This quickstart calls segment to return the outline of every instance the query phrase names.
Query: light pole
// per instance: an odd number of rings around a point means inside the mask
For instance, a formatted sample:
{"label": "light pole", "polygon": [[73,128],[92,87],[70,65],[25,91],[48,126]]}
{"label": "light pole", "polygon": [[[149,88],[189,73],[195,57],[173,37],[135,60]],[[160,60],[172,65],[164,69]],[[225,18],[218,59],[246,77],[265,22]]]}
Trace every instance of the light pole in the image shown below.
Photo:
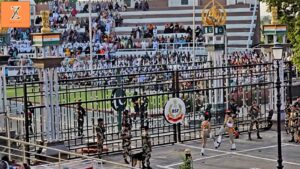
{"label": "light pole", "polygon": [[276,102],[277,110],[277,124],[278,148],[278,161],[277,159],[278,164],[277,168],[279,169],[283,169],[282,160],[282,154],[281,137],[281,90],[280,65],[281,65],[280,62],[282,61],[283,53],[283,48],[280,46],[275,45],[272,49],[273,55],[277,65],[276,71],[277,69],[277,79],[276,83],[277,95],[277,104]]}
{"label": "light pole", "polygon": [[93,50],[92,39],[93,41],[92,32],[93,31],[92,24],[92,15],[91,17],[92,13],[91,0],[88,1],[89,5],[88,3],[89,9],[89,35],[90,43],[89,41],[90,53],[90,63],[89,67],[92,74],[93,68]]}

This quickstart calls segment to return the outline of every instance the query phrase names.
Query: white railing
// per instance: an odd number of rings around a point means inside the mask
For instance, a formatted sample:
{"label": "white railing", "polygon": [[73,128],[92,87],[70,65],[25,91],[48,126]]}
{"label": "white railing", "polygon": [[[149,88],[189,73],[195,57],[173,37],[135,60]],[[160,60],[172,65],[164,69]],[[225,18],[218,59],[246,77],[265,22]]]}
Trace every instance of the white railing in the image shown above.
{"label": "white railing", "polygon": [[[253,32],[255,22],[256,16],[257,4],[257,0],[255,0],[253,12],[252,17],[250,29],[248,37],[247,48],[251,47],[250,46],[250,43]],[[252,5],[253,4],[250,4],[250,9]]]}
{"label": "white railing", "polygon": [[[21,159],[25,164],[28,160],[31,161],[35,161],[44,164],[33,167],[33,169],[64,169],[62,168],[77,169],[82,168],[83,165],[87,165],[84,167],[91,167],[91,165],[94,169],[98,169],[113,168],[110,166],[115,166],[118,168],[128,168],[135,169],[135,167],[131,167],[125,164],[105,160],[87,156],[85,155],[74,153],[57,149],[39,145],[15,139],[0,136],[0,139],[3,143],[4,141],[12,143],[7,146],[1,144],[0,147],[2,149],[11,150],[7,152],[1,150],[0,155],[7,155],[15,159]],[[57,156],[51,156],[44,154],[40,154],[33,152],[26,151],[26,146],[29,146],[30,148],[35,147],[36,149],[40,149],[49,150],[53,152],[57,153]],[[36,156],[32,156],[33,154],[50,160],[40,159],[36,158]],[[66,159],[66,157],[78,158],[74,160],[71,161]],[[102,164],[105,163],[111,167],[106,167]],[[12,147],[12,145],[18,145],[18,147]],[[32,154],[28,158],[27,154]],[[57,161],[55,162],[48,162],[50,161]]]}

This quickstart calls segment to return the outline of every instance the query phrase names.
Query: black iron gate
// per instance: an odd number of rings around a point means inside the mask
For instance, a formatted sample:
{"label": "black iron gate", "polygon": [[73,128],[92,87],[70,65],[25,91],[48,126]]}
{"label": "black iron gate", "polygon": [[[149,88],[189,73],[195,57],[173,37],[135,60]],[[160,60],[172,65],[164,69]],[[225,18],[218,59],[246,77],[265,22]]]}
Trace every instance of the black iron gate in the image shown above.
{"label": "black iron gate", "polygon": [[[66,79],[60,78],[58,88],[59,86],[60,138],[71,151],[81,150],[84,148],[95,145],[96,141],[95,128],[98,118],[104,118],[106,129],[106,139],[105,144],[108,149],[108,153],[122,151],[122,141],[120,137],[121,120],[120,116],[120,112],[116,111],[112,105],[115,101],[126,100],[127,104],[124,108],[129,111],[133,120],[131,134],[133,135],[132,142],[132,148],[141,148],[141,129],[144,124],[149,126],[153,145],[156,146],[167,144],[171,144],[200,138],[199,133],[201,120],[200,117],[210,103],[212,106],[212,124],[216,128],[223,123],[224,111],[228,107],[229,101],[233,99],[239,106],[239,110],[238,125],[241,132],[247,131],[249,120],[246,112],[254,99],[261,105],[262,113],[260,118],[262,127],[266,127],[267,123],[268,112],[272,110],[273,100],[272,100],[274,85],[274,72],[272,63],[264,63],[266,64],[246,65],[184,70],[164,70],[153,72],[121,75],[119,69],[112,69],[106,76],[90,77],[80,74],[71,77],[73,79]],[[9,102],[23,106],[26,119],[26,138],[31,142],[47,141],[45,130],[46,121],[43,121],[42,111],[45,111],[45,105],[43,102],[44,91],[43,82],[37,81],[26,82],[25,85],[17,84],[9,89],[11,94],[8,97]],[[173,125],[166,122],[163,115],[166,102],[173,97],[181,98],[185,102],[187,109],[186,118],[182,124]],[[80,104],[86,112],[86,116],[84,116],[83,136],[78,136],[77,106]],[[286,73],[286,86],[290,95],[291,77],[290,69],[285,69]],[[116,89],[125,90],[126,96],[116,98],[112,96],[112,92]],[[144,105],[145,100],[149,100],[147,106]],[[288,62],[287,66],[292,66]],[[217,102],[214,100],[222,100]],[[92,155],[95,153],[87,153]]]}

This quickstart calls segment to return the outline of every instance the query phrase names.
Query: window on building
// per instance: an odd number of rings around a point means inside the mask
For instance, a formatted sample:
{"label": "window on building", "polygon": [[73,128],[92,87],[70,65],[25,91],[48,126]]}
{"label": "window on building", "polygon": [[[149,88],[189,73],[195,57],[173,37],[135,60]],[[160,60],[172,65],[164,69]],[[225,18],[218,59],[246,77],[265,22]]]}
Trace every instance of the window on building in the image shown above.
{"label": "window on building", "polygon": [[181,0],[181,5],[188,5],[188,1],[190,0]]}

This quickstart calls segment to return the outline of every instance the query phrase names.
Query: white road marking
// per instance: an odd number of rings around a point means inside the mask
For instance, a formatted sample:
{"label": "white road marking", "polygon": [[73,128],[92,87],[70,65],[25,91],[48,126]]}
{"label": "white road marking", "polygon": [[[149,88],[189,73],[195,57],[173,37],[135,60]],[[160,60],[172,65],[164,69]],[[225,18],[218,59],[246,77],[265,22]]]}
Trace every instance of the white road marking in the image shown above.
{"label": "white road marking", "polygon": [[[237,153],[232,153],[230,154],[235,154],[236,155],[248,157],[253,158],[264,160],[268,161],[277,162],[277,159],[264,158],[262,157],[254,156],[245,154]],[[289,162],[287,161],[283,161],[283,163],[288,164],[299,166],[300,166],[300,163]]]}
{"label": "white road marking", "polygon": [[[236,153],[239,153],[252,151],[266,149],[277,147],[277,145],[272,145],[274,146],[267,146],[261,147],[250,149],[243,150],[239,151],[234,152]],[[287,146],[287,144],[282,144],[282,146]]]}
{"label": "white road marking", "polygon": [[[249,155],[247,154],[242,154],[246,152],[258,150],[272,148],[277,147],[277,145],[272,145],[274,146],[267,146],[255,148],[243,150],[235,152],[224,151],[220,150],[206,148],[206,150],[222,153],[224,154],[220,154],[212,156],[201,158],[195,159],[193,160],[194,162],[197,161],[214,158],[217,157],[224,156],[229,154],[236,155],[253,158],[267,161],[276,162],[277,162],[277,159],[273,159],[261,157]],[[183,162],[179,162],[181,163],[175,163],[165,166],[158,165],[156,166],[162,168],[167,169],[173,169],[170,167],[177,166],[183,164]],[[177,145],[192,148],[201,150],[200,149],[202,148],[200,147],[184,144],[175,144]],[[300,166],[300,163],[296,163],[287,161],[283,161],[284,164],[288,164],[293,165]],[[287,143],[281,145],[284,146],[295,146],[299,147],[300,145],[290,144],[285,144]]]}
{"label": "white road marking", "polygon": [[[220,154],[212,156],[206,157],[201,158],[193,159],[193,162],[197,161],[206,160],[204,159],[209,159],[222,156],[225,156],[231,153],[226,153],[224,154]],[[171,168],[169,167],[177,166],[183,164],[183,162],[179,162],[181,163],[176,163],[165,166],[162,167],[164,167]]]}
{"label": "white road marking", "polygon": [[[203,148],[199,147],[185,144],[175,144],[177,145],[187,147],[201,150]],[[230,153],[228,151],[224,151],[216,149],[205,148],[205,150],[213,151],[215,152],[226,153]]]}
{"label": "white road marking", "polygon": [[285,143],[285,145],[297,147],[300,147],[300,145],[297,144]]}
{"label": "white road marking", "polygon": [[166,166],[156,165],[157,167],[165,169],[174,169]]}

